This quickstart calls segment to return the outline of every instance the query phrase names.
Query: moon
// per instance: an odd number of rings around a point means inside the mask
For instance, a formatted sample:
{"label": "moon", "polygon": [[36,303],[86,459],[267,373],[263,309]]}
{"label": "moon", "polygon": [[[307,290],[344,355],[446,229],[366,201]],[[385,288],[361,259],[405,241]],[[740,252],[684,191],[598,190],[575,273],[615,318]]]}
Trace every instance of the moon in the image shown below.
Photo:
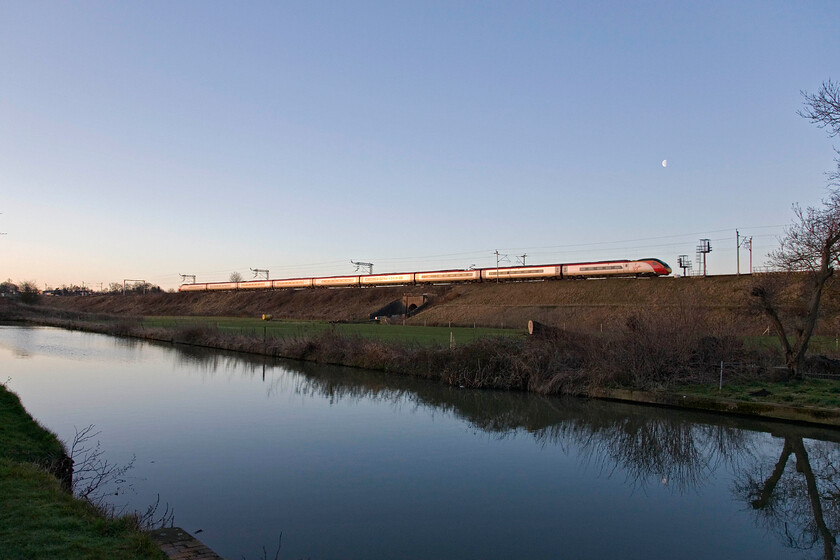
{"label": "moon", "polygon": [[664,159],[661,164],[663,168],[667,167],[667,159]]}

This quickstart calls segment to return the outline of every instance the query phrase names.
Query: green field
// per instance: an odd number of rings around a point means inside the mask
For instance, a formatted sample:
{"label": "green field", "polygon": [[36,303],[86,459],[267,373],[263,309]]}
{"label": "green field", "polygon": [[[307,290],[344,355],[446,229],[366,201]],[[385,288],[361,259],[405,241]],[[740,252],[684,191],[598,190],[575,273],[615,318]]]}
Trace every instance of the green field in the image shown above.
{"label": "green field", "polygon": [[451,335],[458,344],[468,342],[481,338],[496,336],[524,336],[524,330],[491,328],[406,326],[369,323],[337,323],[306,321],[265,321],[255,318],[158,316],[144,318],[143,326],[149,328],[161,327],[180,328],[191,326],[208,326],[227,332],[276,337],[309,336],[333,329],[344,336],[355,336],[386,341],[410,342],[427,345],[449,343]]}

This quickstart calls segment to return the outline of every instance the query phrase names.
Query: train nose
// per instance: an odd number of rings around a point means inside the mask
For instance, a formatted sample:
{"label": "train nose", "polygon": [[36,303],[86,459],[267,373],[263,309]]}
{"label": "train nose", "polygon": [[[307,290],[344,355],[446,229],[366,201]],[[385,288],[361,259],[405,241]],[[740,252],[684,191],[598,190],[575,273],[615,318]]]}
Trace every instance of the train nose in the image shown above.
{"label": "train nose", "polygon": [[671,274],[672,270],[670,266],[663,262],[658,264],[658,262],[654,264],[654,269],[656,273],[662,275],[666,275]]}

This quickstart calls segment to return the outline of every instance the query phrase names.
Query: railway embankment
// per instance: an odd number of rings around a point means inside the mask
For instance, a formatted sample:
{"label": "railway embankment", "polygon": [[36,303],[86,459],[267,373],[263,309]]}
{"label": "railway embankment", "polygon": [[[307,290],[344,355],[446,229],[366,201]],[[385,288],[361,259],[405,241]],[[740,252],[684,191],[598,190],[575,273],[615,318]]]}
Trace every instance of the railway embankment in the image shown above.
{"label": "railway embankment", "polygon": [[[408,286],[364,288],[285,290],[242,292],[169,293],[138,295],[104,295],[42,298],[42,306],[67,311],[133,316],[211,316],[256,317],[267,313],[279,320],[319,320],[345,322],[366,322],[372,313],[405,296],[426,294],[427,303],[420,312],[406,320],[407,324],[478,326],[523,328],[531,320],[574,331],[602,331],[621,328],[630,316],[644,314],[666,321],[713,325],[746,334],[760,335],[769,326],[764,317],[753,309],[751,289],[762,277],[743,275],[711,277],[583,280],[426,286]],[[825,292],[819,327],[821,333],[833,335],[840,331],[840,288],[835,286]],[[798,288],[792,284],[787,290],[792,299]]]}
{"label": "railway embankment", "polygon": [[278,320],[314,320],[348,322],[368,322],[370,314],[407,295],[427,293],[431,299],[443,297],[451,287],[433,287],[427,290],[412,286],[392,287],[303,290],[275,290],[240,292],[173,293],[43,297],[40,306],[64,311],[105,314],[134,317],[149,316],[192,316],[257,317],[268,313]]}

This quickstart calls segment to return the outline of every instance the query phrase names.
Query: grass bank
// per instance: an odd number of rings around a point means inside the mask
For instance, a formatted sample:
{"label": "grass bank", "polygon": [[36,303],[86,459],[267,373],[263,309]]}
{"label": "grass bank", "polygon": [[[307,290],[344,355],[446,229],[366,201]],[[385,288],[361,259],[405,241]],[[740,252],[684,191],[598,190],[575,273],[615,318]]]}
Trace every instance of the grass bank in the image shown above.
{"label": "grass bank", "polygon": [[686,385],[674,387],[674,392],[700,397],[717,398],[747,402],[775,403],[776,404],[840,409],[840,381],[813,378],[799,381],[776,382],[765,380],[757,380],[739,383],[726,384],[721,387],[713,384],[697,385]]}
{"label": "grass bank", "polygon": [[91,504],[73,497],[68,490],[67,471],[69,466],[66,452],[56,436],[39,425],[25,410],[17,396],[0,383],[0,558],[17,559],[83,560],[92,559],[165,559],[166,557],[148,537],[140,532],[135,519],[130,516],[119,518],[109,518]]}

